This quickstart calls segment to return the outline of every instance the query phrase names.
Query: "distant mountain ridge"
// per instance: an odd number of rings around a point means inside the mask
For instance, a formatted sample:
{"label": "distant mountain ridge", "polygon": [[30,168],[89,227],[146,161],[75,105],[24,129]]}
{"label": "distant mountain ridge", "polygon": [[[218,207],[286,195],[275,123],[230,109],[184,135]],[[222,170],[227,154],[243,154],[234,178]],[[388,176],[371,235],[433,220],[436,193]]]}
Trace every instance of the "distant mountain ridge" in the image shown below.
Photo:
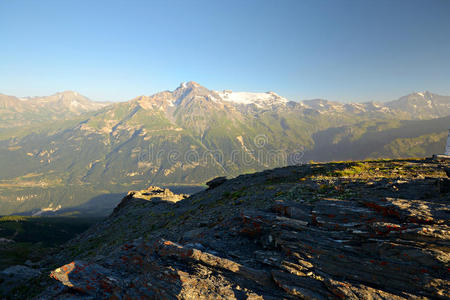
{"label": "distant mountain ridge", "polygon": [[386,106],[392,109],[402,110],[404,112],[411,114],[415,114],[419,115],[423,118],[443,117],[449,115],[449,110],[450,96],[443,96],[431,93],[427,91],[425,92],[418,92],[407,95],[402,97],[397,100],[391,101],[386,103]]}
{"label": "distant mountain ridge", "polygon": [[[89,111],[96,110],[111,103],[105,103],[93,101],[86,97],[76,92],[72,91],[65,91],[56,93],[50,96],[42,97],[32,97],[22,98],[19,100],[24,100],[27,104],[39,106],[40,105],[48,107],[51,105],[55,109],[67,109],[75,113],[81,113]],[[60,108],[54,107],[56,105],[62,106]]]}
{"label": "distant mountain ridge", "polygon": [[28,125],[52,120],[72,118],[90,112],[95,111],[109,105],[109,103],[96,102],[76,92],[70,91],[64,91],[49,96],[39,97],[27,97],[21,98],[0,94],[0,128]]}
{"label": "distant mountain ridge", "polygon": [[[237,107],[252,106],[258,109],[275,109],[281,107],[295,109],[309,109],[321,113],[347,112],[356,113],[363,113],[372,112],[397,114],[414,119],[420,119],[442,117],[450,115],[450,96],[443,96],[426,91],[412,93],[395,100],[384,102],[370,102],[346,103],[321,99],[316,99],[296,101],[291,101],[273,92],[237,92],[229,90],[217,91],[209,90],[195,82],[191,81],[181,83],[179,87],[173,91],[165,91],[149,96],[140,96],[126,102],[140,101],[148,103],[142,106],[163,109],[180,105],[182,99],[190,93],[194,93],[196,98],[205,97],[208,101],[216,103],[226,103]],[[49,96],[35,97],[18,97],[0,94],[0,113],[12,112],[21,113],[29,112],[42,113],[44,109],[54,113],[65,113],[77,115],[97,110],[109,105],[116,105],[123,102],[96,102],[74,91],[63,91]]]}
{"label": "distant mountain ridge", "polygon": [[[275,167],[306,162],[310,160],[327,161],[339,159],[356,159],[390,157],[425,156],[443,151],[450,121],[450,97],[429,93],[411,94],[394,101],[383,103],[342,103],[323,100],[289,101],[273,92],[257,93],[210,90],[194,82],[186,82],[172,91],[165,91],[149,96],[140,96],[126,102],[98,104],[74,92],[59,93],[45,98],[21,100],[13,97],[0,97],[0,115],[5,117],[0,118],[0,213],[23,212],[35,212],[44,208],[61,206],[62,210],[85,203],[90,199],[103,194],[120,193],[154,184],[163,185],[199,185],[216,176],[233,176]],[[38,103],[28,107],[22,103]]]}
{"label": "distant mountain ridge", "polygon": [[[196,97],[200,97],[204,96],[209,100],[216,103],[223,102],[239,107],[246,106],[252,106],[261,109],[274,109],[282,107],[296,109],[310,109],[320,113],[335,112],[344,112],[361,113],[372,112],[398,114],[405,116],[409,114],[409,118],[418,119],[441,117],[449,115],[450,111],[449,105],[450,101],[450,96],[443,96],[427,92],[429,91],[412,93],[395,100],[384,102],[370,102],[346,103],[321,99],[316,99],[296,101],[291,101],[281,96],[274,92],[237,92],[229,90],[217,91],[207,89],[195,82],[184,82],[173,92],[179,97],[179,91],[194,91]],[[157,102],[161,101],[158,97],[166,98],[171,92],[167,91],[155,94],[149,98]],[[180,102],[173,101],[169,101],[168,106],[176,106]]]}

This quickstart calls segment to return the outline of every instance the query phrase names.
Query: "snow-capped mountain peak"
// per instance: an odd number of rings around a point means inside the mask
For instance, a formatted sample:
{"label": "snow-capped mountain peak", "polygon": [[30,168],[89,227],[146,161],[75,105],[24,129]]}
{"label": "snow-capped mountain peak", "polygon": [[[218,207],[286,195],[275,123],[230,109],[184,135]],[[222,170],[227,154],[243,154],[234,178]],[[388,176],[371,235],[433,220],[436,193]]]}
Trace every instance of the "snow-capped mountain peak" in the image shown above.
{"label": "snow-capped mountain peak", "polygon": [[413,94],[421,97],[425,99],[432,98],[433,96],[433,94],[428,91],[425,91],[421,92],[417,92]]}
{"label": "snow-capped mountain peak", "polygon": [[196,82],[192,81],[187,81],[189,82],[183,82],[179,85],[178,89],[186,89],[190,88],[201,87],[201,85]]}

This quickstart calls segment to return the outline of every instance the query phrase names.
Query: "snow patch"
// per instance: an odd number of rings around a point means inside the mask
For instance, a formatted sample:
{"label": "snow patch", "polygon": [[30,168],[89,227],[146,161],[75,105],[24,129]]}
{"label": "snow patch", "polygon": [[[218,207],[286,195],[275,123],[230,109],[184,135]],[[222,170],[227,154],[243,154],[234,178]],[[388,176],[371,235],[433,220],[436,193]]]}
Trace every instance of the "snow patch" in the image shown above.
{"label": "snow patch", "polygon": [[262,106],[272,105],[279,104],[285,104],[289,101],[273,92],[260,93],[256,92],[235,92],[227,90],[222,91],[215,91],[223,101],[231,102],[239,104],[249,105],[250,104],[254,104],[261,107]]}
{"label": "snow patch", "polygon": [[49,206],[45,208],[41,208],[41,210],[32,214],[32,216],[38,216],[44,214],[42,213],[51,212],[55,212],[61,209],[62,207],[61,205],[53,206],[53,202],[52,204],[51,202]]}

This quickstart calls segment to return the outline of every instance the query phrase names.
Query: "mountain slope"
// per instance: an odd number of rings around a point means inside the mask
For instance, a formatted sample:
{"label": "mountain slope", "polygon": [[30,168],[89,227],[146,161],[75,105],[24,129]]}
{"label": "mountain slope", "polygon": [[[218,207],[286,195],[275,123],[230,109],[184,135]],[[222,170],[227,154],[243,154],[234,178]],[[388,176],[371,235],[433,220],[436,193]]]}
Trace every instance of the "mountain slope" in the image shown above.
{"label": "mountain slope", "polygon": [[434,154],[443,152],[444,146],[446,142],[448,133],[448,127],[450,123],[450,116],[428,120],[396,120],[366,121],[350,126],[345,126],[334,128],[330,128],[316,133],[313,135],[315,147],[305,153],[305,159],[319,160],[323,161],[332,160],[340,160],[374,158],[393,158],[430,156]]}
{"label": "mountain slope", "polygon": [[[422,119],[426,116],[438,117],[435,107],[439,107],[439,115],[450,111],[450,101],[445,103],[446,98],[432,94],[430,102],[438,99],[429,111],[425,105],[418,115],[401,109],[404,100],[386,105],[371,103],[345,104],[323,100],[291,102],[273,93],[238,93],[239,101],[227,99],[235,92],[220,92],[212,91],[194,82],[182,83],[175,91],[166,91],[150,96],[141,96],[127,102],[117,103],[84,113],[65,110],[72,118],[34,125],[0,130],[0,214],[16,212],[31,212],[50,207],[75,208],[102,194],[121,193],[130,189],[139,189],[150,184],[191,186],[200,185],[215,176],[233,176],[275,167],[301,163],[311,160],[361,159],[371,157],[428,156],[445,147],[445,135],[449,122],[448,117],[437,119]],[[42,103],[46,105],[57,103],[70,106],[76,95],[70,92],[67,97],[56,94]],[[90,109],[95,109],[80,98],[79,102]],[[105,213],[109,210],[99,206],[99,211]]]}

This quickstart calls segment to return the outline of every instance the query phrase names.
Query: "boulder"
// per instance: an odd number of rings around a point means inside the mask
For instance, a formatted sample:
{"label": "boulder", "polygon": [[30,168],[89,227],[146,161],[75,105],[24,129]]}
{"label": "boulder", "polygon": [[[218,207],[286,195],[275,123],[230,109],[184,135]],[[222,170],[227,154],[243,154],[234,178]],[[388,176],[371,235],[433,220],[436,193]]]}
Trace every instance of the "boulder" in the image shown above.
{"label": "boulder", "polygon": [[227,181],[226,177],[218,177],[206,182],[207,187],[208,185],[208,190],[209,190],[213,189],[226,182]]}

